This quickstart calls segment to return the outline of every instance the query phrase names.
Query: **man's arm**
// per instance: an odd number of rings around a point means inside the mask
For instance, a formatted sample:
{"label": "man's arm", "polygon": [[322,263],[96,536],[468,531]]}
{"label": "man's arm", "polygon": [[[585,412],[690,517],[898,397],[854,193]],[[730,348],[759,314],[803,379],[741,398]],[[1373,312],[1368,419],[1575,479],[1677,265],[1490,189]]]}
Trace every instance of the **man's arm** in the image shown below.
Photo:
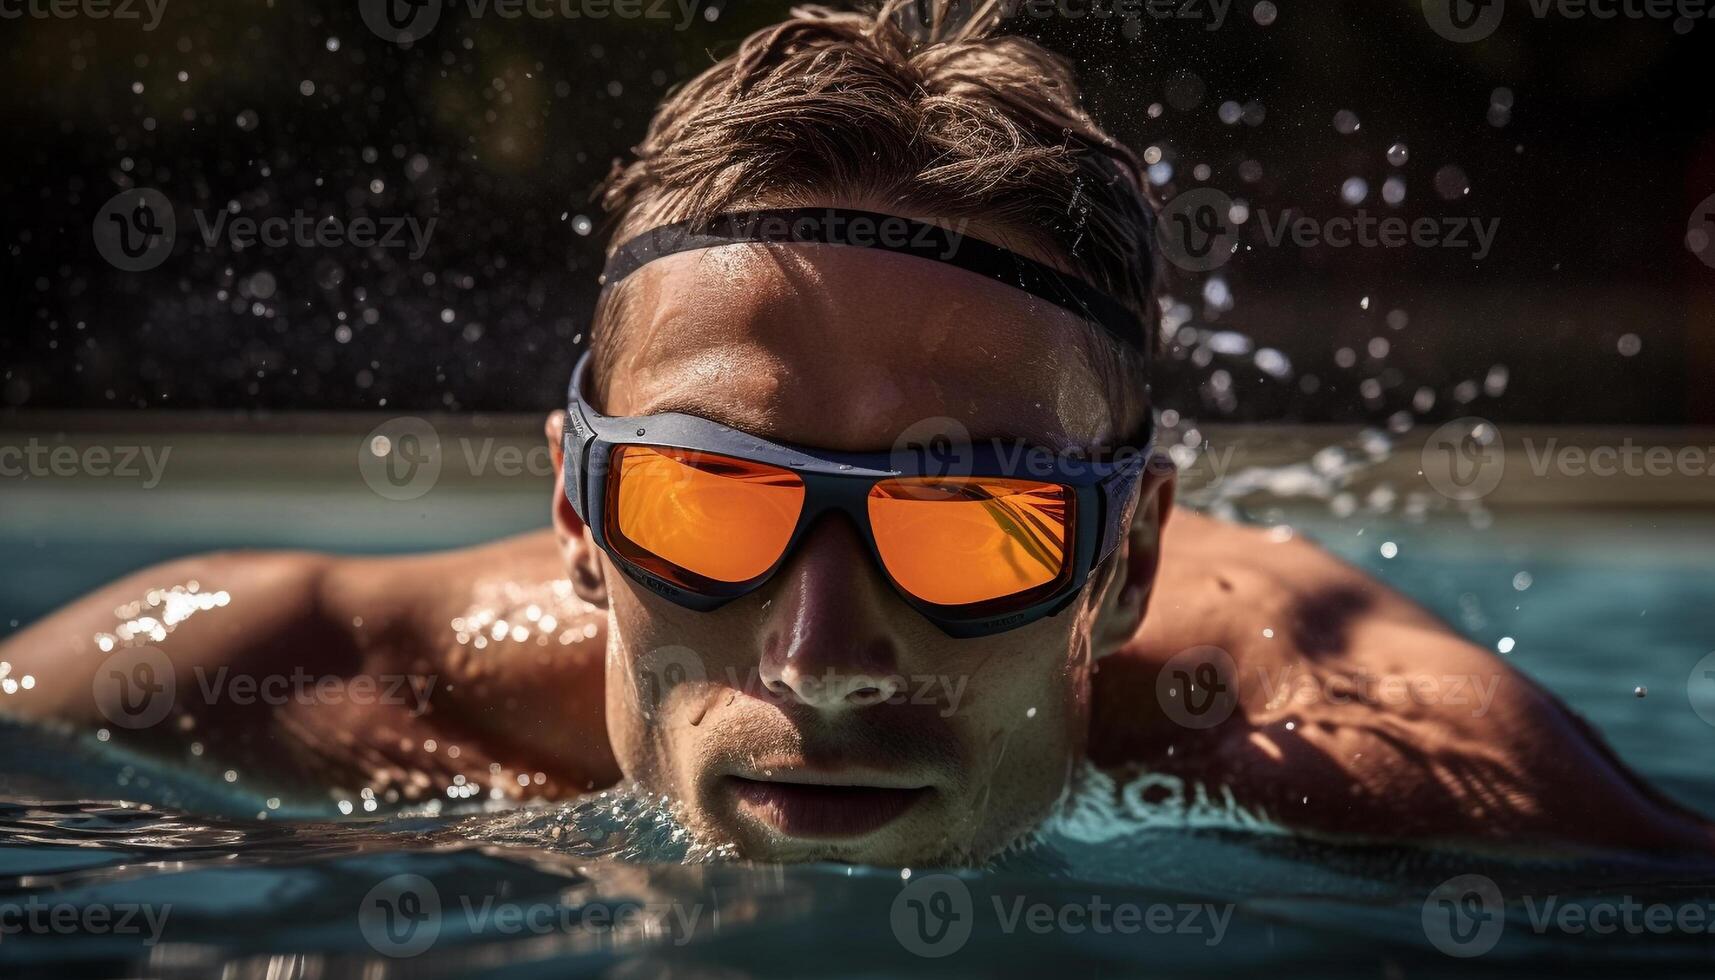
{"label": "man's arm", "polygon": [[[474,549],[403,558],[352,559],[302,553],[232,552],[185,558],[130,575],[67,606],[5,641],[0,651],[14,678],[30,675],[34,686],[0,701],[0,709],[18,718],[67,722],[77,729],[106,728],[117,744],[235,771],[284,794],[324,794],[354,799],[366,788],[383,801],[444,797],[450,785],[515,796],[568,796],[618,778],[607,747],[601,695],[602,646],[598,634],[570,616],[552,645],[491,635],[461,643],[453,623],[480,602],[478,582],[552,579],[556,568],[550,536],[541,532]],[[133,708],[148,708],[142,698],[165,694],[168,709],[157,718],[146,710],[131,718],[97,696],[128,698]]]}
{"label": "man's arm", "polygon": [[[1421,607],[1312,545],[1181,513],[1166,530],[1160,582],[1143,627],[1132,645],[1098,665],[1091,757],[1106,767],[1140,766],[1231,792],[1240,803],[1289,827],[1345,835],[1558,847],[1571,843],[1595,847],[1708,853],[1715,838],[1708,823],[1665,797],[1629,770],[1591,728],[1545,690],[1492,654],[1457,636]],[[1230,657],[1213,677],[1230,700],[1213,702],[1196,669],[1213,645]],[[1162,698],[1180,698],[1182,720],[1198,707],[1225,714],[1207,729],[1187,726],[1162,707]]]}
{"label": "man's arm", "polygon": [[36,683],[29,692],[0,702],[7,714],[27,719],[59,719],[81,726],[108,725],[95,700],[92,686],[102,665],[117,651],[142,647],[170,650],[180,681],[188,682],[198,673],[238,664],[264,662],[289,664],[309,659],[330,670],[350,665],[349,637],[322,617],[318,596],[332,560],[317,554],[236,551],[195,556],[160,564],[124,577],[73,602],[0,643],[0,659],[10,663],[13,677],[31,675]]}

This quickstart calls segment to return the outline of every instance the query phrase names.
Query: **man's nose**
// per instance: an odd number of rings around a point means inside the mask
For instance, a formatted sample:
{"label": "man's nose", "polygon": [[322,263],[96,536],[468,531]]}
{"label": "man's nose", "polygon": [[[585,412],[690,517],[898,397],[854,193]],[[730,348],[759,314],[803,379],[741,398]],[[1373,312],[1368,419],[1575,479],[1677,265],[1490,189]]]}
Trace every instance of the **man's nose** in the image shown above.
{"label": "man's nose", "polygon": [[905,682],[898,674],[899,646],[894,619],[903,609],[850,522],[831,516],[812,528],[765,594],[766,609],[761,631],[760,678],[771,694],[822,710],[839,711],[891,700]]}

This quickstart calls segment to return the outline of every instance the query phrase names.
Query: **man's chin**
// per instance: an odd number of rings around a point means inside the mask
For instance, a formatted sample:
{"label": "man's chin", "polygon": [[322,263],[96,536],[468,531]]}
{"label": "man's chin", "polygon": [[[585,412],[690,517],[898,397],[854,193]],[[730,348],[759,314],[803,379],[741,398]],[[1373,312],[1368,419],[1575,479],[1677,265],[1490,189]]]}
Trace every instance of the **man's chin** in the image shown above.
{"label": "man's chin", "polygon": [[[949,805],[941,790],[929,790],[896,817],[877,826],[846,827],[836,830],[795,825],[782,819],[772,799],[756,805],[758,794],[741,785],[707,799],[696,814],[685,814],[697,836],[731,846],[731,851],[744,860],[775,863],[833,862],[891,867],[964,867],[979,865],[1031,833],[1031,827],[1001,838],[970,828],[959,816],[971,810]],[[855,817],[847,819],[868,820],[874,817]]]}
{"label": "man's chin", "polygon": [[694,811],[681,814],[688,826],[701,840],[728,845],[743,859],[779,863],[827,861],[894,866],[933,863],[971,863],[969,855],[959,859],[947,838],[947,825],[940,791],[931,787],[892,789],[805,786],[723,777],[707,785]]}

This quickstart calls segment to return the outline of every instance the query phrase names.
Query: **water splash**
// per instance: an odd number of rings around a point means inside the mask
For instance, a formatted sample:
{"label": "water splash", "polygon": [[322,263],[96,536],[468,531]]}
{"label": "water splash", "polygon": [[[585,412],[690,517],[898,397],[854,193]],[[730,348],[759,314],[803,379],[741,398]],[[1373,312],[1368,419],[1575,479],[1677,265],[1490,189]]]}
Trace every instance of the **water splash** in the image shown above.
{"label": "water splash", "polygon": [[1172,775],[1146,771],[1118,777],[1085,762],[1063,804],[1043,827],[1043,841],[1051,846],[1056,838],[1082,844],[1103,843],[1158,830],[1223,830],[1288,835],[1287,829],[1240,806],[1228,789],[1190,783]]}
{"label": "water splash", "polygon": [[676,806],[666,797],[653,797],[634,785],[594,793],[552,807],[535,807],[470,817],[451,827],[449,831],[465,839],[493,843],[506,843],[568,851],[591,857],[609,857],[622,860],[695,864],[731,859],[738,855],[731,845],[702,842],[676,818]]}

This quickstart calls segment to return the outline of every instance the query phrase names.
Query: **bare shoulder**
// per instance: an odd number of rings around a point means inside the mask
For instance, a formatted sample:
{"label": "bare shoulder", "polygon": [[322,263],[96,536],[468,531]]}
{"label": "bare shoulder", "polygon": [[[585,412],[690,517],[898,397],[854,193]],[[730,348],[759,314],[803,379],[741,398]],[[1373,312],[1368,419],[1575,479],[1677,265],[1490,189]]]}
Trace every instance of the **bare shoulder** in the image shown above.
{"label": "bare shoulder", "polygon": [[[538,613],[529,642],[539,640],[543,623],[558,612],[567,620],[556,636],[574,635],[580,643],[559,657],[545,657],[542,643],[527,642],[506,624],[502,635],[490,628],[515,614],[502,602],[513,593],[559,595],[558,561],[551,533],[533,533],[472,548],[400,557],[340,557],[308,552],[231,551],[187,557],[129,574],[82,597],[0,644],[0,659],[32,679],[30,690],[6,701],[8,715],[81,727],[110,726],[127,747],[176,755],[194,740],[208,747],[207,761],[241,769],[282,789],[362,788],[415,800],[461,778],[514,790],[526,785],[554,795],[611,780],[600,709],[600,639],[575,613],[527,597],[514,604]],[[146,657],[147,676],[136,676],[160,697],[139,701],[146,688],[133,685],[129,704],[167,709],[114,719],[115,706],[99,703],[103,672],[129,677]],[[461,644],[457,623],[475,607],[496,614]],[[519,724],[521,719],[557,722],[557,733]],[[505,583],[485,599],[484,583]]]}
{"label": "bare shoulder", "polygon": [[230,662],[247,654],[266,655],[270,636],[296,645],[315,627],[319,590],[334,561],[314,553],[234,550],[197,555],[162,563],[124,576],[73,601],[0,643],[0,658],[11,664],[15,673],[34,677],[32,696],[9,699],[8,711],[24,717],[94,718],[88,681],[107,655],[129,647],[173,645],[189,667]]}
{"label": "bare shoulder", "polygon": [[1511,664],[1462,638],[1413,601],[1305,540],[1179,512],[1164,533],[1161,571],[1145,623],[1131,645],[1098,665],[1091,758],[1108,767],[1142,766],[1231,791],[1239,801],[1293,827],[1344,834],[1375,832],[1408,837],[1586,843],[1597,846],[1708,849],[1709,828],[1629,772],[1591,728]]}
{"label": "bare shoulder", "polygon": [[332,662],[351,651],[364,626],[405,637],[419,633],[430,617],[456,605],[478,575],[552,574],[552,537],[542,532],[472,548],[424,555],[364,558],[300,551],[232,550],[188,556],[129,573],[69,603],[5,640],[0,649],[17,674],[30,673],[36,680],[36,706],[57,703],[78,692],[59,689],[79,680],[76,668],[124,646],[167,645],[188,665],[288,656],[287,663],[302,663],[306,657]]}

